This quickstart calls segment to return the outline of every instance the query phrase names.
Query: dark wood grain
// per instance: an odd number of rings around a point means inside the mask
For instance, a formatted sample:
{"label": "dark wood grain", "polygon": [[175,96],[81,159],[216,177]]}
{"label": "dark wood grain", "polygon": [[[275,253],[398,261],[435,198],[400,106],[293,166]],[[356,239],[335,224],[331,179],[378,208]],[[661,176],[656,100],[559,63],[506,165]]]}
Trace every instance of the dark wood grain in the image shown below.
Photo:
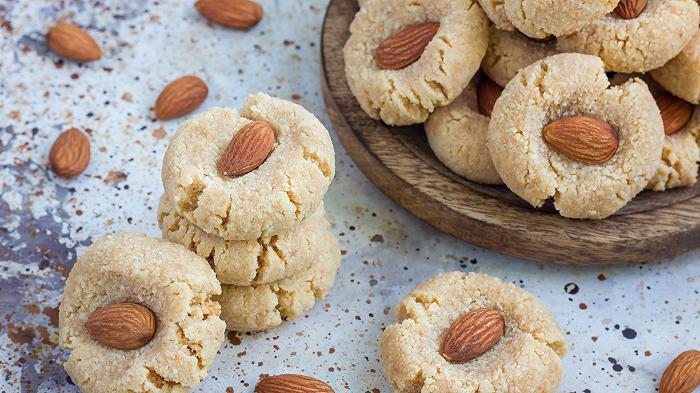
{"label": "dark wood grain", "polygon": [[345,77],[342,49],[349,35],[349,25],[358,8],[356,0],[332,0],[328,7],[322,34],[322,83],[327,109],[339,138],[352,158],[369,179],[400,205],[418,217],[445,232],[476,245],[509,255],[536,260],[568,264],[582,264],[591,265],[654,261],[667,258],[700,246],[700,186],[659,193],[645,191],[612,217],[604,220],[575,220],[564,218],[555,213],[552,206],[535,209],[504,187],[484,186],[466,180],[454,174],[441,164],[430,150],[421,126],[394,128],[372,119],[364,113],[350,91]]}

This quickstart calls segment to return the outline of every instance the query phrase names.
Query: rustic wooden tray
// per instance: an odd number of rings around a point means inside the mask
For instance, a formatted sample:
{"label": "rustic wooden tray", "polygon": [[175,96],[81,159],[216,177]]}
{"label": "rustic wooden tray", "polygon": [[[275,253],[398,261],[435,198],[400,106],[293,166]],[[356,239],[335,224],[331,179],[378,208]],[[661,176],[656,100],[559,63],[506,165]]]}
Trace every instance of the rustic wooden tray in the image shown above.
{"label": "rustic wooden tray", "polygon": [[349,26],[358,8],[357,0],[331,0],[327,10],[322,33],[322,84],[327,110],[342,143],[359,168],[386,194],[414,215],[443,231],[473,244],[505,254],[524,258],[568,264],[583,264],[590,265],[653,261],[672,257],[700,245],[700,183],[694,187],[659,193],[644,191],[614,216],[604,220],[574,220],[560,217],[551,206],[535,209],[504,187],[479,185],[457,176],[439,162],[429,148],[422,126],[394,128],[374,120],[363,112],[347,85],[342,49],[349,35]]}

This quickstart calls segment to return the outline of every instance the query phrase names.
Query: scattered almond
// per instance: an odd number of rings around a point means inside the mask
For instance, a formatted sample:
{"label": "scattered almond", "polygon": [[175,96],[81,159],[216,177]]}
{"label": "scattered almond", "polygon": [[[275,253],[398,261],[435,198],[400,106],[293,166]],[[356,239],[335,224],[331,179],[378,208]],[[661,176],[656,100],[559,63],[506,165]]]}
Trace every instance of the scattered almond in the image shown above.
{"label": "scattered almond", "polygon": [[440,350],[440,354],[449,362],[459,364],[467,362],[476,358],[483,354],[496,344],[504,334],[505,328],[504,319],[497,310],[483,308],[473,310],[463,315],[452,324],[446,331]]}
{"label": "scattered almond", "polygon": [[620,16],[625,19],[633,19],[638,17],[645,9],[647,5],[647,0],[621,0],[616,7],[615,12]]}
{"label": "scattered almond", "polygon": [[571,159],[593,165],[602,164],[610,160],[617,150],[619,143],[618,134],[609,123],[596,117],[579,115],[555,120],[543,128],[542,135],[546,142]]}
{"label": "scattered almond", "polygon": [[237,177],[242,176],[254,170],[263,164],[272,151],[275,141],[275,136],[274,131],[271,125],[264,121],[253,121],[242,128],[238,131],[227,146],[218,163],[218,169],[223,176]]}
{"label": "scattered almond", "polygon": [[487,77],[483,77],[480,81],[477,87],[477,98],[479,111],[486,116],[491,117],[492,112],[496,101],[503,92],[503,88]]}
{"label": "scattered almond", "polygon": [[692,116],[694,110],[692,104],[689,103],[668,93],[664,93],[655,97],[656,103],[659,108],[663,122],[665,134],[670,135],[680,130],[686,126]]}
{"label": "scattered almond", "polygon": [[436,34],[440,26],[440,23],[432,22],[427,22],[409,26],[391,35],[381,43],[375,52],[375,60],[380,69],[387,70],[398,70],[404,68],[418,60],[422,55],[426,47]]}
{"label": "scattered almond", "polygon": [[69,60],[81,62],[87,62],[96,60],[101,57],[101,49],[90,35],[76,25],[61,21],[50,29],[46,36],[48,48],[55,53],[64,58]]}
{"label": "scattered almond", "polygon": [[199,0],[194,4],[197,11],[209,20],[220,25],[227,27],[246,30],[251,28],[257,24],[263,17],[263,10],[261,6],[254,1],[248,0]]}
{"label": "scattered almond", "polygon": [[155,104],[155,113],[157,118],[161,120],[166,120],[176,118],[190,113],[199,107],[206,98],[208,94],[208,88],[204,81],[195,76],[188,75],[176,79],[166,86],[160,94]]}
{"label": "scattered almond", "polygon": [[89,164],[90,158],[90,144],[89,140],[85,134],[76,128],[72,128],[60,134],[54,142],[49,153],[49,163],[52,170],[59,176],[66,178],[71,178],[77,176],[83,172]]}
{"label": "scattered almond", "polygon": [[284,374],[282,375],[272,376],[262,375],[254,391],[256,393],[334,393],[334,390],[327,384],[319,380],[314,378],[296,374]]}
{"label": "scattered almond", "polygon": [[700,351],[694,350],[689,350],[681,354],[671,362],[665,371],[661,379],[659,389],[659,393],[692,393],[700,384]]}
{"label": "scattered almond", "polygon": [[156,326],[156,321],[154,313],[146,307],[135,303],[119,303],[97,309],[88,319],[85,324],[85,328],[93,339],[109,347],[122,350],[131,350],[139,348],[148,343],[155,334]]}

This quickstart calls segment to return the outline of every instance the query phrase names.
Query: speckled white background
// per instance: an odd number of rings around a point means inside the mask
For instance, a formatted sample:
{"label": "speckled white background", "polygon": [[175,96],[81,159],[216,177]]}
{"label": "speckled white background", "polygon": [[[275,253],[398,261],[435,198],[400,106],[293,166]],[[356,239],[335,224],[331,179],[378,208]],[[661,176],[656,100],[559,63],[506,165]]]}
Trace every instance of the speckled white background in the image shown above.
{"label": "speckled white background", "polygon": [[[60,365],[67,353],[56,347],[56,312],[65,277],[76,256],[93,240],[118,231],[139,231],[158,236],[155,208],[161,192],[160,165],[167,142],[183,119],[157,122],[151,108],[159,91],[169,81],[184,74],[195,74],[206,80],[211,94],[199,111],[218,105],[239,108],[247,95],[261,90],[302,104],[332,129],[324,109],[319,80],[319,36],[327,0],[262,0],[266,15],[262,22],[250,32],[238,32],[211,25],[196,13],[191,1],[0,0],[0,381],[1,392],[76,392]],[[390,392],[379,363],[378,342],[384,327],[393,321],[392,307],[413,287],[431,275],[448,270],[476,271],[494,275],[534,293],[553,309],[571,344],[560,392],[655,392],[662,369],[677,353],[700,345],[700,252],[693,252],[670,261],[643,265],[636,264],[607,268],[572,268],[508,258],[473,246],[444,235],[406,213],[381,193],[355,167],[334,135],[337,154],[337,175],[326,198],[328,216],[346,254],[334,291],[306,316],[267,333],[231,337],[222,348],[204,383],[195,392],[251,392],[259,374],[294,372],[313,375],[329,382],[337,392]],[[44,34],[59,16],[84,25],[103,48],[103,59],[89,64],[64,63],[45,49]],[[72,126],[88,131],[92,145],[92,160],[86,172],[75,180],[58,179],[46,168],[48,149],[58,134]]]}

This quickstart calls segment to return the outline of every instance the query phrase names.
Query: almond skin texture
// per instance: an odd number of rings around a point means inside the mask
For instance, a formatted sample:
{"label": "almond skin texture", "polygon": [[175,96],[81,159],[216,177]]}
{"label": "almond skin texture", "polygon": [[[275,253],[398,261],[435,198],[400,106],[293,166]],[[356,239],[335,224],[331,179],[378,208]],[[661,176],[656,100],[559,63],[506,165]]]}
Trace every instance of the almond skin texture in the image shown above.
{"label": "almond skin texture", "polygon": [[662,376],[659,388],[659,393],[692,393],[700,384],[700,351],[694,350],[689,350],[681,354],[670,363]]}
{"label": "almond skin texture", "polygon": [[436,34],[441,23],[427,22],[406,27],[390,36],[381,43],[375,52],[375,61],[380,69],[387,70],[399,70],[405,68],[419,59],[422,55],[426,47]]}
{"label": "almond skin texture", "polygon": [[160,94],[155,104],[155,113],[157,118],[161,120],[166,120],[176,118],[190,113],[199,107],[206,98],[208,94],[208,87],[201,79],[195,76],[188,75],[176,79],[166,86]]}
{"label": "almond skin texture", "polygon": [[665,93],[654,98],[659,108],[663,122],[665,134],[670,135],[684,128],[691,119],[693,112],[693,105],[668,93]]}
{"label": "almond skin texture", "polygon": [[60,21],[50,29],[46,36],[48,48],[55,53],[66,59],[79,62],[87,62],[97,60],[101,57],[101,49],[90,35],[76,25]]}
{"label": "almond skin texture", "polygon": [[595,117],[578,115],[559,119],[552,122],[545,126],[542,132],[543,137],[548,144],[571,159],[593,165],[598,165],[606,162],[616,153],[619,143],[619,138],[617,133],[610,124],[603,120]]}
{"label": "almond skin texture", "polygon": [[633,19],[638,17],[645,9],[647,5],[647,0],[621,0],[615,10],[618,15],[625,19]]}
{"label": "almond skin texture", "polygon": [[497,343],[504,334],[505,328],[504,319],[498,311],[490,309],[481,308],[473,310],[463,315],[450,326],[445,333],[443,341],[440,349],[440,353],[448,362],[458,364],[465,363],[478,357],[486,352]]}
{"label": "almond skin texture", "polygon": [[478,108],[481,113],[486,116],[491,117],[494,105],[496,101],[500,96],[502,94],[503,88],[488,78],[484,77],[482,79],[477,87]]}
{"label": "almond skin texture", "polygon": [[122,350],[131,350],[139,348],[151,341],[156,329],[156,321],[155,316],[151,310],[139,304],[131,303],[119,303],[97,309],[88,319],[85,324],[85,328],[93,339],[109,347]]}
{"label": "almond skin texture", "polygon": [[273,376],[262,375],[260,380],[256,386],[254,392],[257,393],[334,393],[334,390],[327,384],[315,378],[294,374],[285,374],[281,375]]}
{"label": "almond skin texture", "polygon": [[253,121],[242,128],[238,131],[227,146],[218,163],[219,172],[224,176],[233,177],[237,177],[242,176],[256,169],[263,164],[272,151],[275,141],[275,136],[274,131],[271,125],[264,121]]}
{"label": "almond skin texture", "polygon": [[209,20],[220,25],[231,28],[245,30],[249,29],[256,25],[263,17],[263,9],[258,3],[248,0],[200,0],[195,3],[196,10],[202,15]]}
{"label": "almond skin texture", "polygon": [[49,163],[52,170],[59,176],[66,178],[71,178],[77,176],[83,172],[89,164],[90,158],[90,144],[89,140],[85,134],[76,128],[72,128],[59,135],[51,147],[49,154]]}

